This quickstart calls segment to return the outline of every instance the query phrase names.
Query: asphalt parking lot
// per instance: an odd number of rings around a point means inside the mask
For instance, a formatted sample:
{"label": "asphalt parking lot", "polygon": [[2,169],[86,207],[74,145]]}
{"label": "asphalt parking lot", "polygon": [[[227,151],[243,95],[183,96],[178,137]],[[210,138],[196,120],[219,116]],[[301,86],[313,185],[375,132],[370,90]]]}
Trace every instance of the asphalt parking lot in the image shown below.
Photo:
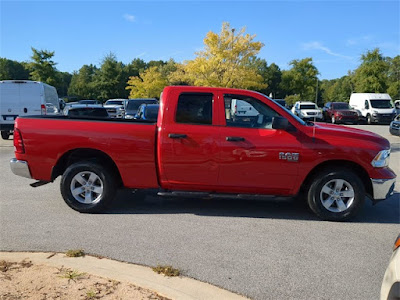
{"label": "asphalt parking lot", "polygon": [[[151,195],[136,195],[129,191],[121,191],[114,206],[105,214],[81,214],[70,209],[63,201],[59,191],[59,178],[55,183],[36,188],[29,187],[32,180],[12,175],[7,161],[13,157],[12,140],[0,142],[0,251],[61,251],[82,248],[87,252],[142,265],[168,264],[180,269],[186,275],[256,299],[378,299],[382,278],[391,254],[393,243],[400,230],[399,178],[396,183],[396,192],[391,198],[374,206],[368,201],[360,214],[352,222],[338,223],[320,221],[306,208],[294,202],[233,200],[166,199]],[[389,135],[388,126],[361,125],[356,127],[377,132],[390,140],[392,147],[391,167],[400,176],[400,138]]]}

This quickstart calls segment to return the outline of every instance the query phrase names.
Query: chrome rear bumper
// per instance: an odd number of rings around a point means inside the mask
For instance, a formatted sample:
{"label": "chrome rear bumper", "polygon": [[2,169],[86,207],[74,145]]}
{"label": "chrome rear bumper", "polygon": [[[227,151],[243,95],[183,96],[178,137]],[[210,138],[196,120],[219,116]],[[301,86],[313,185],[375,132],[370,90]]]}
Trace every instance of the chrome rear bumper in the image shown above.
{"label": "chrome rear bumper", "polygon": [[32,179],[29,168],[28,163],[25,161],[18,160],[15,158],[14,158],[10,160],[10,167],[13,173],[16,175]]}
{"label": "chrome rear bumper", "polygon": [[383,200],[392,195],[394,190],[396,178],[390,179],[371,179],[373,190],[373,196],[374,200]]}

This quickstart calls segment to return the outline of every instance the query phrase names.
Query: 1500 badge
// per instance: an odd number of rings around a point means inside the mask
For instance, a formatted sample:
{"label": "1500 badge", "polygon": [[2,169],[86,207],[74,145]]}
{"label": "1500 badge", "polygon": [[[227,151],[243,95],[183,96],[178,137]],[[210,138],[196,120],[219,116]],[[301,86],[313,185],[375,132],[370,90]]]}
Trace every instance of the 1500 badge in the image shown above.
{"label": "1500 badge", "polygon": [[298,162],[299,158],[299,153],[294,153],[286,152],[288,153],[283,152],[279,152],[279,159],[281,160],[285,160],[293,162]]}

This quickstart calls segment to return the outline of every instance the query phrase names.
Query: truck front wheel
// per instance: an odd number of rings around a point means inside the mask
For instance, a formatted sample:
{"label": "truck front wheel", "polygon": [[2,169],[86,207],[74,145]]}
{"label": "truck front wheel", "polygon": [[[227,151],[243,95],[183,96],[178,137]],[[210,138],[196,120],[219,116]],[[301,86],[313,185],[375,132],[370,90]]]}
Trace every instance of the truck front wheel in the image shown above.
{"label": "truck front wheel", "polygon": [[363,184],[359,177],[350,170],[343,168],[329,170],[320,172],[315,176],[308,193],[308,204],[312,211],[323,220],[336,221],[344,221],[351,218],[363,207],[365,200],[365,189]]}
{"label": "truck front wheel", "polygon": [[65,171],[61,180],[60,187],[62,195],[66,204],[75,210],[84,213],[95,213],[103,211],[112,201],[114,199],[116,192],[116,185],[114,177],[107,169],[98,164],[91,162],[80,162],[70,165]]}

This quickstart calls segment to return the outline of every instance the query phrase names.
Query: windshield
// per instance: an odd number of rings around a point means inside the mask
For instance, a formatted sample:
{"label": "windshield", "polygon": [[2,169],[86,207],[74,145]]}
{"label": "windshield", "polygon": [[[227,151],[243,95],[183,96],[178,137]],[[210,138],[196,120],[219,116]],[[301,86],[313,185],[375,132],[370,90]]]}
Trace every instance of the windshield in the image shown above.
{"label": "windshield", "polygon": [[372,108],[393,108],[393,104],[392,106],[391,100],[387,99],[386,99],[378,100],[370,100],[370,101]]}
{"label": "windshield", "polygon": [[125,101],[121,100],[108,100],[107,102],[106,100],[106,105],[123,105],[123,102]]}
{"label": "windshield", "polygon": [[332,106],[333,109],[340,110],[346,110],[350,109],[349,105],[347,104],[349,103],[333,103]]}
{"label": "windshield", "polygon": [[300,107],[300,109],[317,109],[316,105],[314,104],[301,104]]}
{"label": "windshield", "polygon": [[95,100],[81,100],[77,103],[82,104],[96,104],[99,102]]}
{"label": "windshield", "polygon": [[127,110],[137,110],[141,104],[155,104],[158,102],[155,100],[129,100],[127,106]]}

